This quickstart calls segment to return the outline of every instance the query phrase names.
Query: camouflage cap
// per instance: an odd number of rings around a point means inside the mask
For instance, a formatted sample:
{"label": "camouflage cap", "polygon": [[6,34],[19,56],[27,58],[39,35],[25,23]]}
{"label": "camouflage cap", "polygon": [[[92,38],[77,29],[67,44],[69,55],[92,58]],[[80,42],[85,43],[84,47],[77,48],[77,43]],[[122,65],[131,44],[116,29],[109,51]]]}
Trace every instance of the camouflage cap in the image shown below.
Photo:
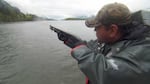
{"label": "camouflage cap", "polygon": [[125,4],[117,3],[110,3],[112,4],[108,4],[102,7],[102,8],[97,14],[95,17],[92,17],[86,20],[85,23],[87,27],[94,27],[99,26],[103,24],[104,25],[108,25],[112,24],[123,25],[127,24],[131,22],[131,15],[130,11],[127,6],[123,5]]}

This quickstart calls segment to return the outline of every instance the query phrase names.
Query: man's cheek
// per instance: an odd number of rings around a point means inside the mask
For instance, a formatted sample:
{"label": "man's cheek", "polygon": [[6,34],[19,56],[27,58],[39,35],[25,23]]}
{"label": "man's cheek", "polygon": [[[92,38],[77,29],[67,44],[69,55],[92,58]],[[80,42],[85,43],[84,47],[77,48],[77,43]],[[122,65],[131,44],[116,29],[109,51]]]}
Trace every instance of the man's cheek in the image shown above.
{"label": "man's cheek", "polygon": [[102,39],[101,35],[97,34],[96,34],[98,41],[102,41]]}

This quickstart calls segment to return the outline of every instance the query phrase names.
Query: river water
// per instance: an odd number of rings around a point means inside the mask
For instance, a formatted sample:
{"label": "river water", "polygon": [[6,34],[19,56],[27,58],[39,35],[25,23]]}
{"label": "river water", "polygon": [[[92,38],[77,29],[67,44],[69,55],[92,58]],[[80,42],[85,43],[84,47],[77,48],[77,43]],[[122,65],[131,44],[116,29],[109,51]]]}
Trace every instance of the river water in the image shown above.
{"label": "river water", "polygon": [[85,83],[84,76],[80,70],[79,69],[76,60],[71,57],[70,53],[70,49],[57,39],[57,37],[55,33],[49,30],[49,26],[50,24],[57,27],[74,34],[81,38],[85,40],[95,39],[95,34],[92,29],[85,28],[84,21],[35,21],[33,22],[22,22],[10,23],[0,24],[0,84],[83,84]]}

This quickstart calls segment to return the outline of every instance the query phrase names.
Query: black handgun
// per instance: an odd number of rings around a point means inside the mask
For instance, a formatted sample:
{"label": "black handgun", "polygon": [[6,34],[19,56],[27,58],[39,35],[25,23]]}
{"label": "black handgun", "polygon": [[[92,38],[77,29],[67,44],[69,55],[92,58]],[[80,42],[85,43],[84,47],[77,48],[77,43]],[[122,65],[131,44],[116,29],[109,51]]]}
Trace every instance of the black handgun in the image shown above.
{"label": "black handgun", "polygon": [[50,29],[55,32],[57,33],[58,37],[58,39],[64,42],[64,44],[65,44],[70,47],[73,48],[78,45],[81,44],[86,43],[83,41],[78,37],[74,35],[64,31],[55,27],[51,25],[50,24]]}

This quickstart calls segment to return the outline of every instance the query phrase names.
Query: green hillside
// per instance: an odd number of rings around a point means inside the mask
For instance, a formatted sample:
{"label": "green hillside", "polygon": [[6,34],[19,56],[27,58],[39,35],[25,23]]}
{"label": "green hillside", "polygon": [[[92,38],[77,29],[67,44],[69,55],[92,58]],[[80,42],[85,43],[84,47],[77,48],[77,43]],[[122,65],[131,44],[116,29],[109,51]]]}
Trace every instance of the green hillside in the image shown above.
{"label": "green hillside", "polygon": [[21,12],[18,8],[12,6],[5,1],[4,0],[0,0],[0,22],[6,22],[21,21],[30,21],[34,19],[34,17],[37,17],[35,15],[29,14],[25,14]]}
{"label": "green hillside", "polygon": [[80,18],[66,18],[63,20],[84,20],[86,19]]}

